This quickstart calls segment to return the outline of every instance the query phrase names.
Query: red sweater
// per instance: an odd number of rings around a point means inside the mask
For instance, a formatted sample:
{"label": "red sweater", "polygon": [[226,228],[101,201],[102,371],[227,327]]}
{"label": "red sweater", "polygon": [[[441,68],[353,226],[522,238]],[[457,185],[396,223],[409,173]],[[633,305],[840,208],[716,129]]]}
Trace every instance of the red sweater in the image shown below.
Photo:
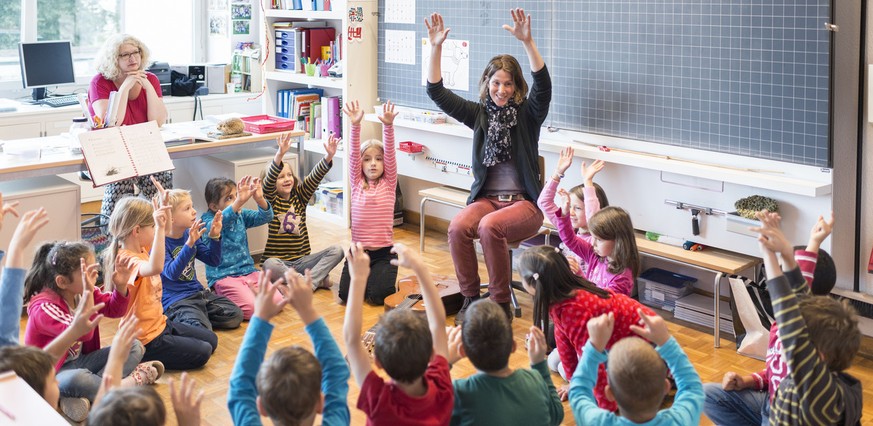
{"label": "red sweater", "polygon": [[[649,316],[655,313],[628,296],[607,290],[612,296],[604,299],[585,290],[579,290],[574,297],[552,304],[550,308],[550,318],[554,324],[556,345],[567,378],[571,378],[577,367],[584,346],[588,339],[587,320],[613,311],[615,319],[614,331],[606,346],[608,351],[614,343],[623,338],[637,335],[630,330],[630,326],[638,323],[640,319],[636,309],[642,308]],[[618,410],[615,402],[608,401],[605,396],[605,387],[607,380],[605,365],[601,364],[598,371],[598,377],[594,392],[599,407],[611,411]]]}
{"label": "red sweater", "polygon": [[[25,344],[43,348],[69,327],[75,314],[59,294],[50,289],[45,289],[31,299],[28,305],[28,320],[25,333]],[[108,318],[120,318],[126,313],[128,305],[128,298],[115,291],[110,294],[103,293],[95,287],[94,292],[94,304],[105,303],[105,307],[98,312]],[[100,342],[99,327],[95,327],[92,331],[79,338],[59,360],[55,367],[58,371],[70,355],[76,357],[80,354],[86,354],[98,350],[101,346]]]}

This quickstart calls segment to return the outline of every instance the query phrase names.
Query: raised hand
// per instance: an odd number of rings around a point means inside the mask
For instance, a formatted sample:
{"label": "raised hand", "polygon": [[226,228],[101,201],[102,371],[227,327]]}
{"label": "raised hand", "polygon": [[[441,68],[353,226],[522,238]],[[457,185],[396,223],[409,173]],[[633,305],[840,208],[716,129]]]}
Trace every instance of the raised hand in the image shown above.
{"label": "raised hand", "polygon": [[249,200],[253,195],[253,189],[252,184],[253,180],[252,176],[246,176],[241,177],[237,184],[237,194],[236,199],[240,202],[240,206]]}
{"label": "raised hand", "polygon": [[215,214],[209,230],[208,237],[212,239],[216,239],[220,238],[223,227],[223,217],[221,211],[217,211]]}
{"label": "raised hand", "polygon": [[182,372],[180,388],[177,390],[173,379],[169,380],[170,395],[178,425],[201,425],[201,419],[200,406],[204,395],[203,389],[196,393],[196,385],[194,379],[190,379],[186,372]]}
{"label": "raised hand", "polygon": [[637,312],[644,325],[642,327],[637,325],[631,325],[630,328],[633,332],[655,344],[658,346],[664,345],[670,338],[670,333],[664,320],[659,315],[647,315],[643,310],[638,308]]}
{"label": "raised hand", "polygon": [[535,326],[531,326],[528,343],[528,353],[531,366],[537,364],[545,360],[548,349],[548,345],[546,341],[546,338],[542,330]]}
{"label": "raised hand", "polygon": [[337,150],[339,141],[340,140],[333,135],[329,135],[331,136],[326,140],[323,143],[326,153],[325,158],[327,162],[331,162]]}
{"label": "raised hand", "polygon": [[277,139],[278,151],[283,155],[289,151],[293,142],[290,133],[281,133]]}
{"label": "raised hand", "polygon": [[165,230],[173,224],[172,223],[171,207],[164,202],[158,202],[158,195],[152,199],[154,211],[153,214],[153,218],[155,222],[155,228]]}
{"label": "raised hand", "polygon": [[359,104],[357,100],[349,102],[347,101],[343,109],[344,113],[350,118],[352,125],[359,125],[363,119],[364,113],[362,109],[360,109]]}
{"label": "raised hand", "polygon": [[526,15],[522,8],[510,9],[513,24],[511,27],[505,24],[501,27],[509,32],[519,40],[523,42],[529,42],[532,40],[531,25],[531,19],[530,15]]}
{"label": "raised hand", "polygon": [[784,259],[789,257],[793,258],[793,247],[785,236],[780,227],[781,217],[776,213],[772,213],[765,210],[756,213],[756,217],[762,222],[762,227],[753,227],[749,230],[760,233],[759,242],[769,250],[775,253],[780,253]]}
{"label": "raised hand", "polygon": [[835,220],[832,211],[829,220],[825,220],[823,216],[820,216],[813,227],[810,232],[809,244],[807,250],[810,251],[817,251],[821,243],[831,234]]}
{"label": "raised hand", "polygon": [[587,324],[587,328],[589,336],[589,340],[598,352],[603,352],[613,332],[615,322],[614,313],[610,312],[607,314],[603,314],[597,317],[588,320]]}
{"label": "raised hand", "polygon": [[[17,225],[9,244],[9,252],[5,267],[22,269],[26,268],[24,250],[33,240],[35,234],[47,224],[49,220],[46,210],[42,207],[38,209],[26,212]],[[4,204],[4,214],[6,213]],[[17,216],[17,212],[13,213]],[[15,210],[13,208],[10,212]]]}
{"label": "raised hand", "polygon": [[398,258],[390,261],[392,265],[405,267],[411,269],[415,269],[421,265],[421,260],[419,255],[414,251],[402,243],[396,243],[391,250],[391,253],[397,254]]}
{"label": "raised hand", "polygon": [[91,265],[86,264],[85,259],[80,257],[80,267],[82,275],[83,293],[92,293],[95,287],[95,284],[98,276],[98,272],[100,265],[99,263],[89,264]]}
{"label": "raised hand", "polygon": [[385,125],[393,125],[394,120],[397,114],[395,111],[395,105],[389,100],[382,105],[383,109],[382,114],[378,117],[381,122]]}
{"label": "raised hand", "polygon": [[[352,243],[346,253],[346,258],[349,268],[350,276],[357,277],[365,282],[370,272],[370,260],[369,255],[365,252],[361,243]],[[396,260],[391,260],[392,264]]]}
{"label": "raised hand", "polygon": [[309,269],[305,270],[304,275],[297,273],[293,268],[289,268],[285,273],[285,280],[286,284],[283,288],[287,302],[291,305],[301,318],[305,324],[309,324],[318,319],[318,315],[313,306],[312,299],[313,301],[312,281],[311,274]]}
{"label": "raised hand", "polygon": [[461,326],[456,326],[452,327],[449,327],[447,331],[448,337],[448,355],[447,360],[450,365],[454,364],[464,358],[463,354],[461,353],[462,339],[462,331]]}
{"label": "raised hand", "polygon": [[[189,247],[193,247],[196,243],[202,236],[205,231],[205,223],[200,219],[196,219],[189,230],[188,238],[186,243]],[[217,218],[220,213],[219,211],[216,215]]]}
{"label": "raised hand", "polygon": [[168,203],[167,196],[168,196],[167,191],[157,179],[153,175],[150,176],[150,180],[155,187],[159,196],[159,201],[163,204]]}
{"label": "raised hand", "polygon": [[114,268],[111,275],[111,281],[114,287],[115,288],[125,290],[121,293],[126,294],[126,288],[133,273],[136,262],[136,258],[124,253],[120,253],[115,257]]}
{"label": "raised hand", "polygon": [[252,196],[256,202],[260,205],[265,201],[264,196],[262,182],[260,178],[253,178],[251,183],[252,191],[253,192]]}
{"label": "raised hand", "polygon": [[271,272],[268,270],[259,272],[258,281],[258,287],[255,295],[253,316],[257,317],[268,322],[274,317],[279,314],[287,303],[286,298],[277,304],[273,298],[283,279],[279,278],[275,283],[271,282]]}
{"label": "raised hand", "polygon": [[583,178],[583,182],[585,186],[590,186],[593,184],[593,180],[594,176],[604,168],[605,164],[602,160],[595,160],[590,166],[586,166],[585,162],[581,162],[581,174]]}
{"label": "raised hand", "polygon": [[562,215],[567,215],[570,211],[570,205],[571,201],[569,192],[562,188],[557,191],[557,193],[561,198],[561,203]]}
{"label": "raised hand", "polygon": [[427,28],[428,36],[431,46],[440,46],[446,40],[447,36],[451,29],[449,28],[445,28],[442,16],[438,13],[433,13],[430,17],[430,24],[425,17],[425,24]]}
{"label": "raised hand", "polygon": [[574,149],[568,146],[562,149],[559,156],[556,169],[556,175],[563,175],[566,171],[572,164],[574,155]]}
{"label": "raised hand", "polygon": [[94,304],[93,288],[93,283],[89,283],[89,279],[85,276],[93,272],[96,281],[96,266],[92,271],[88,269],[95,265],[86,266],[84,259],[80,259],[80,266],[83,277],[83,292],[78,296],[79,300],[75,312],[74,317],[69,327],[76,339],[88,333],[95,328],[103,317],[99,312],[105,305],[104,303]]}
{"label": "raised hand", "polygon": [[19,217],[19,214],[16,208],[19,204],[17,200],[10,203],[4,203],[2,200],[2,194],[0,194],[0,210],[0,229],[2,229],[3,220],[8,212],[17,217]]}

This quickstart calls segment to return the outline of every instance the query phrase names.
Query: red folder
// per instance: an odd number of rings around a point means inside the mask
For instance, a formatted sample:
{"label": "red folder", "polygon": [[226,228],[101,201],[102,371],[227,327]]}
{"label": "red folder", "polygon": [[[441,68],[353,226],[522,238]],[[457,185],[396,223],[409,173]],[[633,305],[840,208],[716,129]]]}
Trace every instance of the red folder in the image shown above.
{"label": "red folder", "polygon": [[306,34],[304,37],[304,56],[309,58],[310,63],[315,63],[315,61],[321,59],[321,47],[330,45],[330,44],[335,38],[336,33],[334,28],[308,28],[305,30]]}

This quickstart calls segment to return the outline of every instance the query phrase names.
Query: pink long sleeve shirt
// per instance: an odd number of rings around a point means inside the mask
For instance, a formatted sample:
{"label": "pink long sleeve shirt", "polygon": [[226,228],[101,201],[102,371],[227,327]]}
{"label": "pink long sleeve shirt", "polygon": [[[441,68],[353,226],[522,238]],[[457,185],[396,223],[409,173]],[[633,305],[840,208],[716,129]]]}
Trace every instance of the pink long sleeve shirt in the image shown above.
{"label": "pink long sleeve shirt", "polygon": [[[351,195],[351,233],[353,242],[359,242],[368,248],[381,248],[393,245],[393,225],[397,178],[397,167],[393,125],[383,125],[383,144],[384,148],[383,163],[383,174],[378,183],[371,182],[365,182],[366,177],[362,174],[362,164],[360,152],[361,143],[360,138],[361,129],[360,125],[352,125],[351,130],[350,146],[348,151]],[[365,190],[364,183],[368,184]]]}
{"label": "pink long sleeve shirt", "polygon": [[[583,218],[584,222],[576,233],[577,236],[590,243],[592,236],[584,230],[592,216],[600,210],[600,200],[597,198],[595,186],[585,186],[583,189],[583,199],[585,214]],[[551,178],[546,184],[538,200],[538,204],[542,210],[545,210],[548,202],[554,204],[558,182]],[[568,249],[566,245],[562,244],[562,252],[567,258],[573,257],[579,265],[579,269],[576,275],[587,277],[588,267],[584,260]]]}

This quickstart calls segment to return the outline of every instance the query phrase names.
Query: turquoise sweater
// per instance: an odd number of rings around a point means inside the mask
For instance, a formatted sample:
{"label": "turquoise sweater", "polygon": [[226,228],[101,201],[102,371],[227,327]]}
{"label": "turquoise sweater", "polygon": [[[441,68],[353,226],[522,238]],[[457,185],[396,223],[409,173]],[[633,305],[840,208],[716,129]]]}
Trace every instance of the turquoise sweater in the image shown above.
{"label": "turquoise sweater", "polygon": [[[250,228],[265,225],[273,219],[273,208],[268,204],[267,209],[258,209],[258,211],[243,209],[238,213],[234,212],[231,205],[224,209],[222,213],[221,254],[221,263],[216,267],[206,266],[206,275],[208,284],[211,288],[217,280],[232,276],[244,276],[257,271],[250,253],[246,230]],[[207,211],[201,217],[206,225],[205,229],[209,229],[215,214],[211,211]]]}

